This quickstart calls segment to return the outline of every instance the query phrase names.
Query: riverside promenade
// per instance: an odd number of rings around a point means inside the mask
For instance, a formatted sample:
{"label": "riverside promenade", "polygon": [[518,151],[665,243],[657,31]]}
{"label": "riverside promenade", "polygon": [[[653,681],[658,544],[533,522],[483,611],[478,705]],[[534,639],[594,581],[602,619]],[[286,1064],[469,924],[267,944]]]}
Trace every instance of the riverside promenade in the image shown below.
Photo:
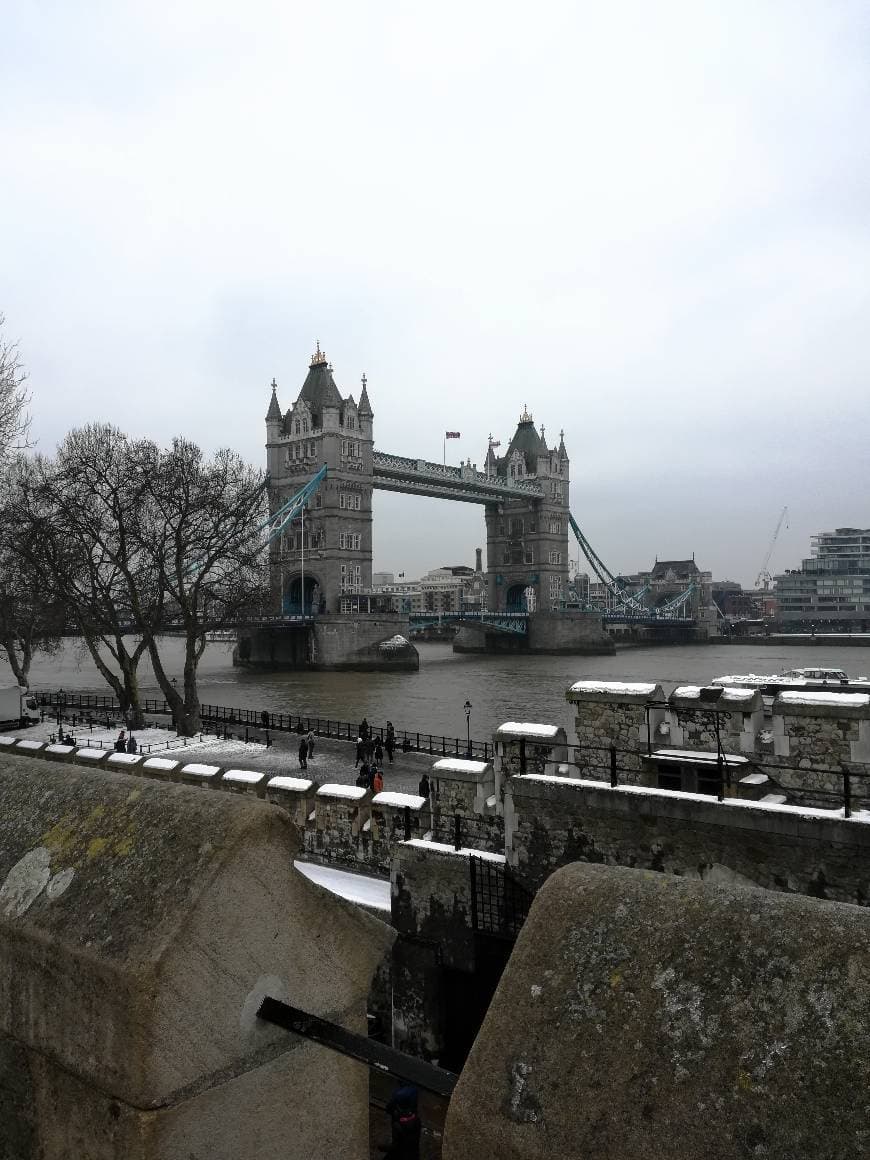
{"label": "riverside promenade", "polygon": [[[240,768],[296,776],[300,773],[298,750],[300,737],[295,733],[269,730],[267,747],[265,729],[248,726],[226,726],[226,737],[208,731],[190,738],[179,737],[169,726],[169,715],[147,713],[145,729],[133,731],[141,751],[156,756],[190,756],[190,760],[205,759],[220,765],[233,764]],[[319,783],[354,784],[358,771],[355,765],[356,739],[350,741],[316,737],[314,757],[308,760],[307,776]],[[93,714],[94,724],[90,727],[79,710],[69,706],[63,713],[63,729],[79,742],[111,749],[124,723],[119,714],[104,710]],[[383,767],[384,789],[416,794],[421,775],[430,770],[434,759],[429,753],[399,751],[395,752],[392,766],[385,753]],[[4,730],[7,735],[48,741],[58,730],[56,711],[51,717],[28,727]]]}

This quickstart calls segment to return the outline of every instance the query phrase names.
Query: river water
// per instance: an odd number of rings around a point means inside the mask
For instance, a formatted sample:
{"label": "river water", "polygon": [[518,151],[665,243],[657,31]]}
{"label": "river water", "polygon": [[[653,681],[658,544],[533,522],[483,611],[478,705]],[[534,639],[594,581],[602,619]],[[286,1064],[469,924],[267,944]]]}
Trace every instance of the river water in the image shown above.
{"label": "river water", "polygon": [[[509,719],[563,724],[573,736],[572,719],[564,694],[569,685],[578,679],[655,680],[668,692],[683,682],[701,684],[728,673],[775,673],[798,666],[841,667],[851,676],[870,675],[870,647],[726,645],[694,645],[624,649],[611,656],[486,656],[453,653],[449,643],[418,644],[421,664],[417,674],[296,672],[254,673],[231,666],[232,644],[209,643],[200,665],[200,693],[202,702],[278,712],[303,714],[357,722],[365,715],[372,724],[392,720],[397,729],[464,737],[465,731],[464,701],[472,702],[471,737],[487,740],[498,725]],[[78,642],[67,640],[54,658],[36,657],[30,680],[35,688],[108,692],[89,655]],[[182,678],[182,640],[166,637],[163,644],[166,669]],[[144,660],[139,674],[144,695],[160,696],[149,665]],[[0,667],[0,683],[12,683],[6,664]]]}

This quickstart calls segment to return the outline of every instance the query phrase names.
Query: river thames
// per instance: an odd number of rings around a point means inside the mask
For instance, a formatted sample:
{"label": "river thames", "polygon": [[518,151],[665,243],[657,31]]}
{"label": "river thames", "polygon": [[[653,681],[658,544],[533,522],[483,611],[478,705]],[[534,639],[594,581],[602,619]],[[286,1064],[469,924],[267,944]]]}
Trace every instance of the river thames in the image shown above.
{"label": "river thames", "polygon": [[[851,676],[870,675],[870,647],[727,645],[695,645],[624,649],[611,656],[485,656],[453,653],[450,644],[420,643],[420,670],[417,674],[333,672],[255,673],[232,667],[230,643],[208,644],[200,666],[200,697],[206,703],[358,721],[365,715],[371,723],[383,724],[389,718],[398,729],[459,736],[465,736],[464,701],[472,702],[471,735],[480,740],[488,739],[499,724],[510,719],[564,724],[573,735],[571,715],[564,695],[568,685],[581,678],[660,681],[666,693],[681,683],[705,684],[715,677],[733,673],[775,673],[798,666],[841,667]],[[86,650],[76,641],[66,641],[56,657],[36,657],[31,672],[31,685],[39,689],[109,693]],[[167,637],[162,644],[167,671],[182,679],[182,640]],[[143,695],[160,697],[150,666],[144,659],[139,672]],[[4,664],[0,681],[12,683],[8,667]]]}

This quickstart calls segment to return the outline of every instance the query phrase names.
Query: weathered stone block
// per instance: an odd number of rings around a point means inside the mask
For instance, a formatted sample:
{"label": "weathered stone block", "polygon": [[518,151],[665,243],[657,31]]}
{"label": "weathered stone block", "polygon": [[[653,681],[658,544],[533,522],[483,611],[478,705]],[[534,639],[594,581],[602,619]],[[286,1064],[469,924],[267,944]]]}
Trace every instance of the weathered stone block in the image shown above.
{"label": "weathered stone block", "polygon": [[175,1160],[192,1155],[238,1160],[256,1139],[259,1155],[301,1159],[323,1154],[355,1160],[367,1151],[367,1077],[363,1068],[255,1019],[263,995],[285,998],[361,1032],[365,1030],[365,1002],[372,974],[390,942],[388,928],[311,884],[291,867],[299,846],[296,830],[283,812],[263,803],[99,771],[45,765],[36,779],[30,762],[3,756],[0,767],[0,1093],[16,1092],[12,1100],[0,1095],[0,1140],[15,1141],[15,1158],[113,1160]]}
{"label": "weathered stone block", "polygon": [[857,908],[767,892],[715,887],[639,871],[575,864],[553,876],[538,895],[449,1105],[443,1160],[535,1160],[550,1155],[565,1160],[658,1158],[724,1160],[858,1159],[870,1152],[870,1059],[865,1049],[870,1021],[870,916]]}

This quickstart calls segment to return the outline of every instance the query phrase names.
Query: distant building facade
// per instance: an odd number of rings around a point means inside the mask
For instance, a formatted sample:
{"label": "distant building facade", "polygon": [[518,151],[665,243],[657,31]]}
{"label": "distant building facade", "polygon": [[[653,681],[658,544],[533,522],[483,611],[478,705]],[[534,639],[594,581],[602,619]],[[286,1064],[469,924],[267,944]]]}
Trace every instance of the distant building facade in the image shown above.
{"label": "distant building facade", "polygon": [[857,627],[870,621],[870,530],[844,527],[831,532],[821,532],[811,537],[811,556],[802,560],[801,568],[777,576],[775,591],[779,608],[779,619],[784,622],[798,623],[802,622]]}

